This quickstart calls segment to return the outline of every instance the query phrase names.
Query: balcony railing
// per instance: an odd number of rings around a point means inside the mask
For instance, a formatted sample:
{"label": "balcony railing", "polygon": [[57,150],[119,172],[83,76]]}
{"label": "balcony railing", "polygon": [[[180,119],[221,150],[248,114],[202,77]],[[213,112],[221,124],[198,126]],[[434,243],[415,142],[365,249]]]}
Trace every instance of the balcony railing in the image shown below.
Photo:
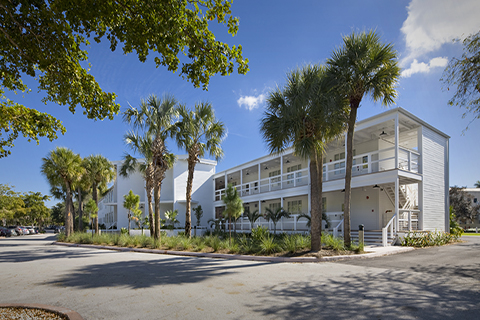
{"label": "balcony railing", "polygon": [[[309,177],[309,169],[303,169],[296,171],[237,185],[236,187],[241,196],[246,196],[284,189],[308,185]],[[388,170],[395,169],[395,147],[391,147],[379,150],[354,156],[353,159],[352,176],[357,176],[370,173],[374,173]],[[419,172],[420,155],[418,152],[400,147],[398,157],[399,169],[405,170],[416,173]],[[336,160],[323,164],[323,180],[326,181],[341,179],[345,177],[345,171],[346,159]],[[215,201],[223,200],[225,189],[215,190]]]}

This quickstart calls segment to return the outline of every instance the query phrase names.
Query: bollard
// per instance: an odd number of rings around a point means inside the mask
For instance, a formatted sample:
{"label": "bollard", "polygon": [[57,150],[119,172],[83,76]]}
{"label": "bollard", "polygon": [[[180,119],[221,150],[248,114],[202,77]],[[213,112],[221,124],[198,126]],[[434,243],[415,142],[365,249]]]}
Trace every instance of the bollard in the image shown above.
{"label": "bollard", "polygon": [[359,226],[359,230],[358,234],[359,238],[359,245],[362,244],[364,244],[364,225],[362,224],[360,225]]}

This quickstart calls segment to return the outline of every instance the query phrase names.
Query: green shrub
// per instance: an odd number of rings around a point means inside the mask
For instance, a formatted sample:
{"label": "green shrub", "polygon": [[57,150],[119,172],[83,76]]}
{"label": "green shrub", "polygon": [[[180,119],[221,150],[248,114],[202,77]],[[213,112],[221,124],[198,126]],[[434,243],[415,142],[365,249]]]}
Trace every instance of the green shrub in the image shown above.
{"label": "green shrub", "polygon": [[459,224],[456,220],[456,217],[453,208],[453,206],[450,206],[449,213],[450,211],[450,234],[452,234],[455,238],[455,240],[462,235],[463,231]]}
{"label": "green shrub", "polygon": [[341,250],[345,250],[345,247],[343,238],[337,237],[335,237],[331,234],[324,232],[322,234],[321,240],[325,247],[330,248],[337,251]]}
{"label": "green shrub", "polygon": [[455,236],[449,233],[439,232],[410,232],[406,235],[402,241],[403,246],[421,247],[434,246],[438,246],[447,244],[452,241],[456,240]]}
{"label": "green shrub", "polygon": [[256,241],[260,241],[262,240],[269,235],[269,231],[267,227],[265,227],[257,226],[256,228],[252,229],[252,238]]}
{"label": "green shrub", "polygon": [[279,246],[276,242],[274,237],[270,236],[265,236],[260,242],[260,246],[261,252],[262,252],[266,254],[271,254],[279,251],[280,247]]}
{"label": "green shrub", "polygon": [[282,249],[290,253],[294,253],[297,252],[298,248],[297,242],[298,236],[296,235],[287,235],[283,237],[282,242]]}
{"label": "green shrub", "polygon": [[122,235],[125,234],[129,233],[127,232],[129,231],[125,228],[121,228],[120,230]]}

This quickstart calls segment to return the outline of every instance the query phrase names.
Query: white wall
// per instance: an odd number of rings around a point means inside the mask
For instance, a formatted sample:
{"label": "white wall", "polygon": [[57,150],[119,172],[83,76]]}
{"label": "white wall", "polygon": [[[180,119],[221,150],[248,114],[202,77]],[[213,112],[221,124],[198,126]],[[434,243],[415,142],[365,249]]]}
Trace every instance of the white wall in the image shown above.
{"label": "white wall", "polygon": [[446,185],[448,182],[448,166],[447,158],[448,156],[447,150],[448,139],[423,126],[422,135],[423,182],[423,229],[433,231],[437,230],[442,231],[448,230],[446,225],[448,214],[446,206],[446,192],[448,192]]}

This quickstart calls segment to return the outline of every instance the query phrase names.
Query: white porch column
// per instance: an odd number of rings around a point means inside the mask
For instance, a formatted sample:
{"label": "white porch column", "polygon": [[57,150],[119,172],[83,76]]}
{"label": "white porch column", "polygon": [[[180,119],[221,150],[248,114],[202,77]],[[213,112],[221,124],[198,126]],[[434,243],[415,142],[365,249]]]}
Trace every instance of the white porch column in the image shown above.
{"label": "white porch column", "polygon": [[[398,117],[399,115],[397,111],[395,118],[395,130],[394,134],[395,136],[395,169],[398,169],[399,167],[399,119]],[[398,206],[397,207],[398,209]]]}
{"label": "white porch column", "polygon": [[259,188],[258,190],[260,194],[262,192],[261,187],[261,165],[260,163],[257,165],[258,169],[258,188]]}
{"label": "white porch column", "polygon": [[[283,155],[281,155],[280,158],[280,173],[281,171],[280,178],[280,189],[283,189],[283,173],[284,175],[283,166]],[[283,206],[283,197],[282,199],[282,208]]]}
{"label": "white porch column", "polygon": [[399,178],[397,175],[395,182],[395,212],[397,216],[396,222],[396,226],[395,226],[397,233],[399,229],[399,220],[400,216],[399,209]]}
{"label": "white porch column", "polygon": [[424,199],[423,194],[424,196],[423,187],[423,182],[418,182],[418,189],[417,187],[418,193],[418,208],[420,212],[419,211],[418,220],[418,230],[424,230],[423,222],[424,218],[424,209],[423,205],[424,203]]}

